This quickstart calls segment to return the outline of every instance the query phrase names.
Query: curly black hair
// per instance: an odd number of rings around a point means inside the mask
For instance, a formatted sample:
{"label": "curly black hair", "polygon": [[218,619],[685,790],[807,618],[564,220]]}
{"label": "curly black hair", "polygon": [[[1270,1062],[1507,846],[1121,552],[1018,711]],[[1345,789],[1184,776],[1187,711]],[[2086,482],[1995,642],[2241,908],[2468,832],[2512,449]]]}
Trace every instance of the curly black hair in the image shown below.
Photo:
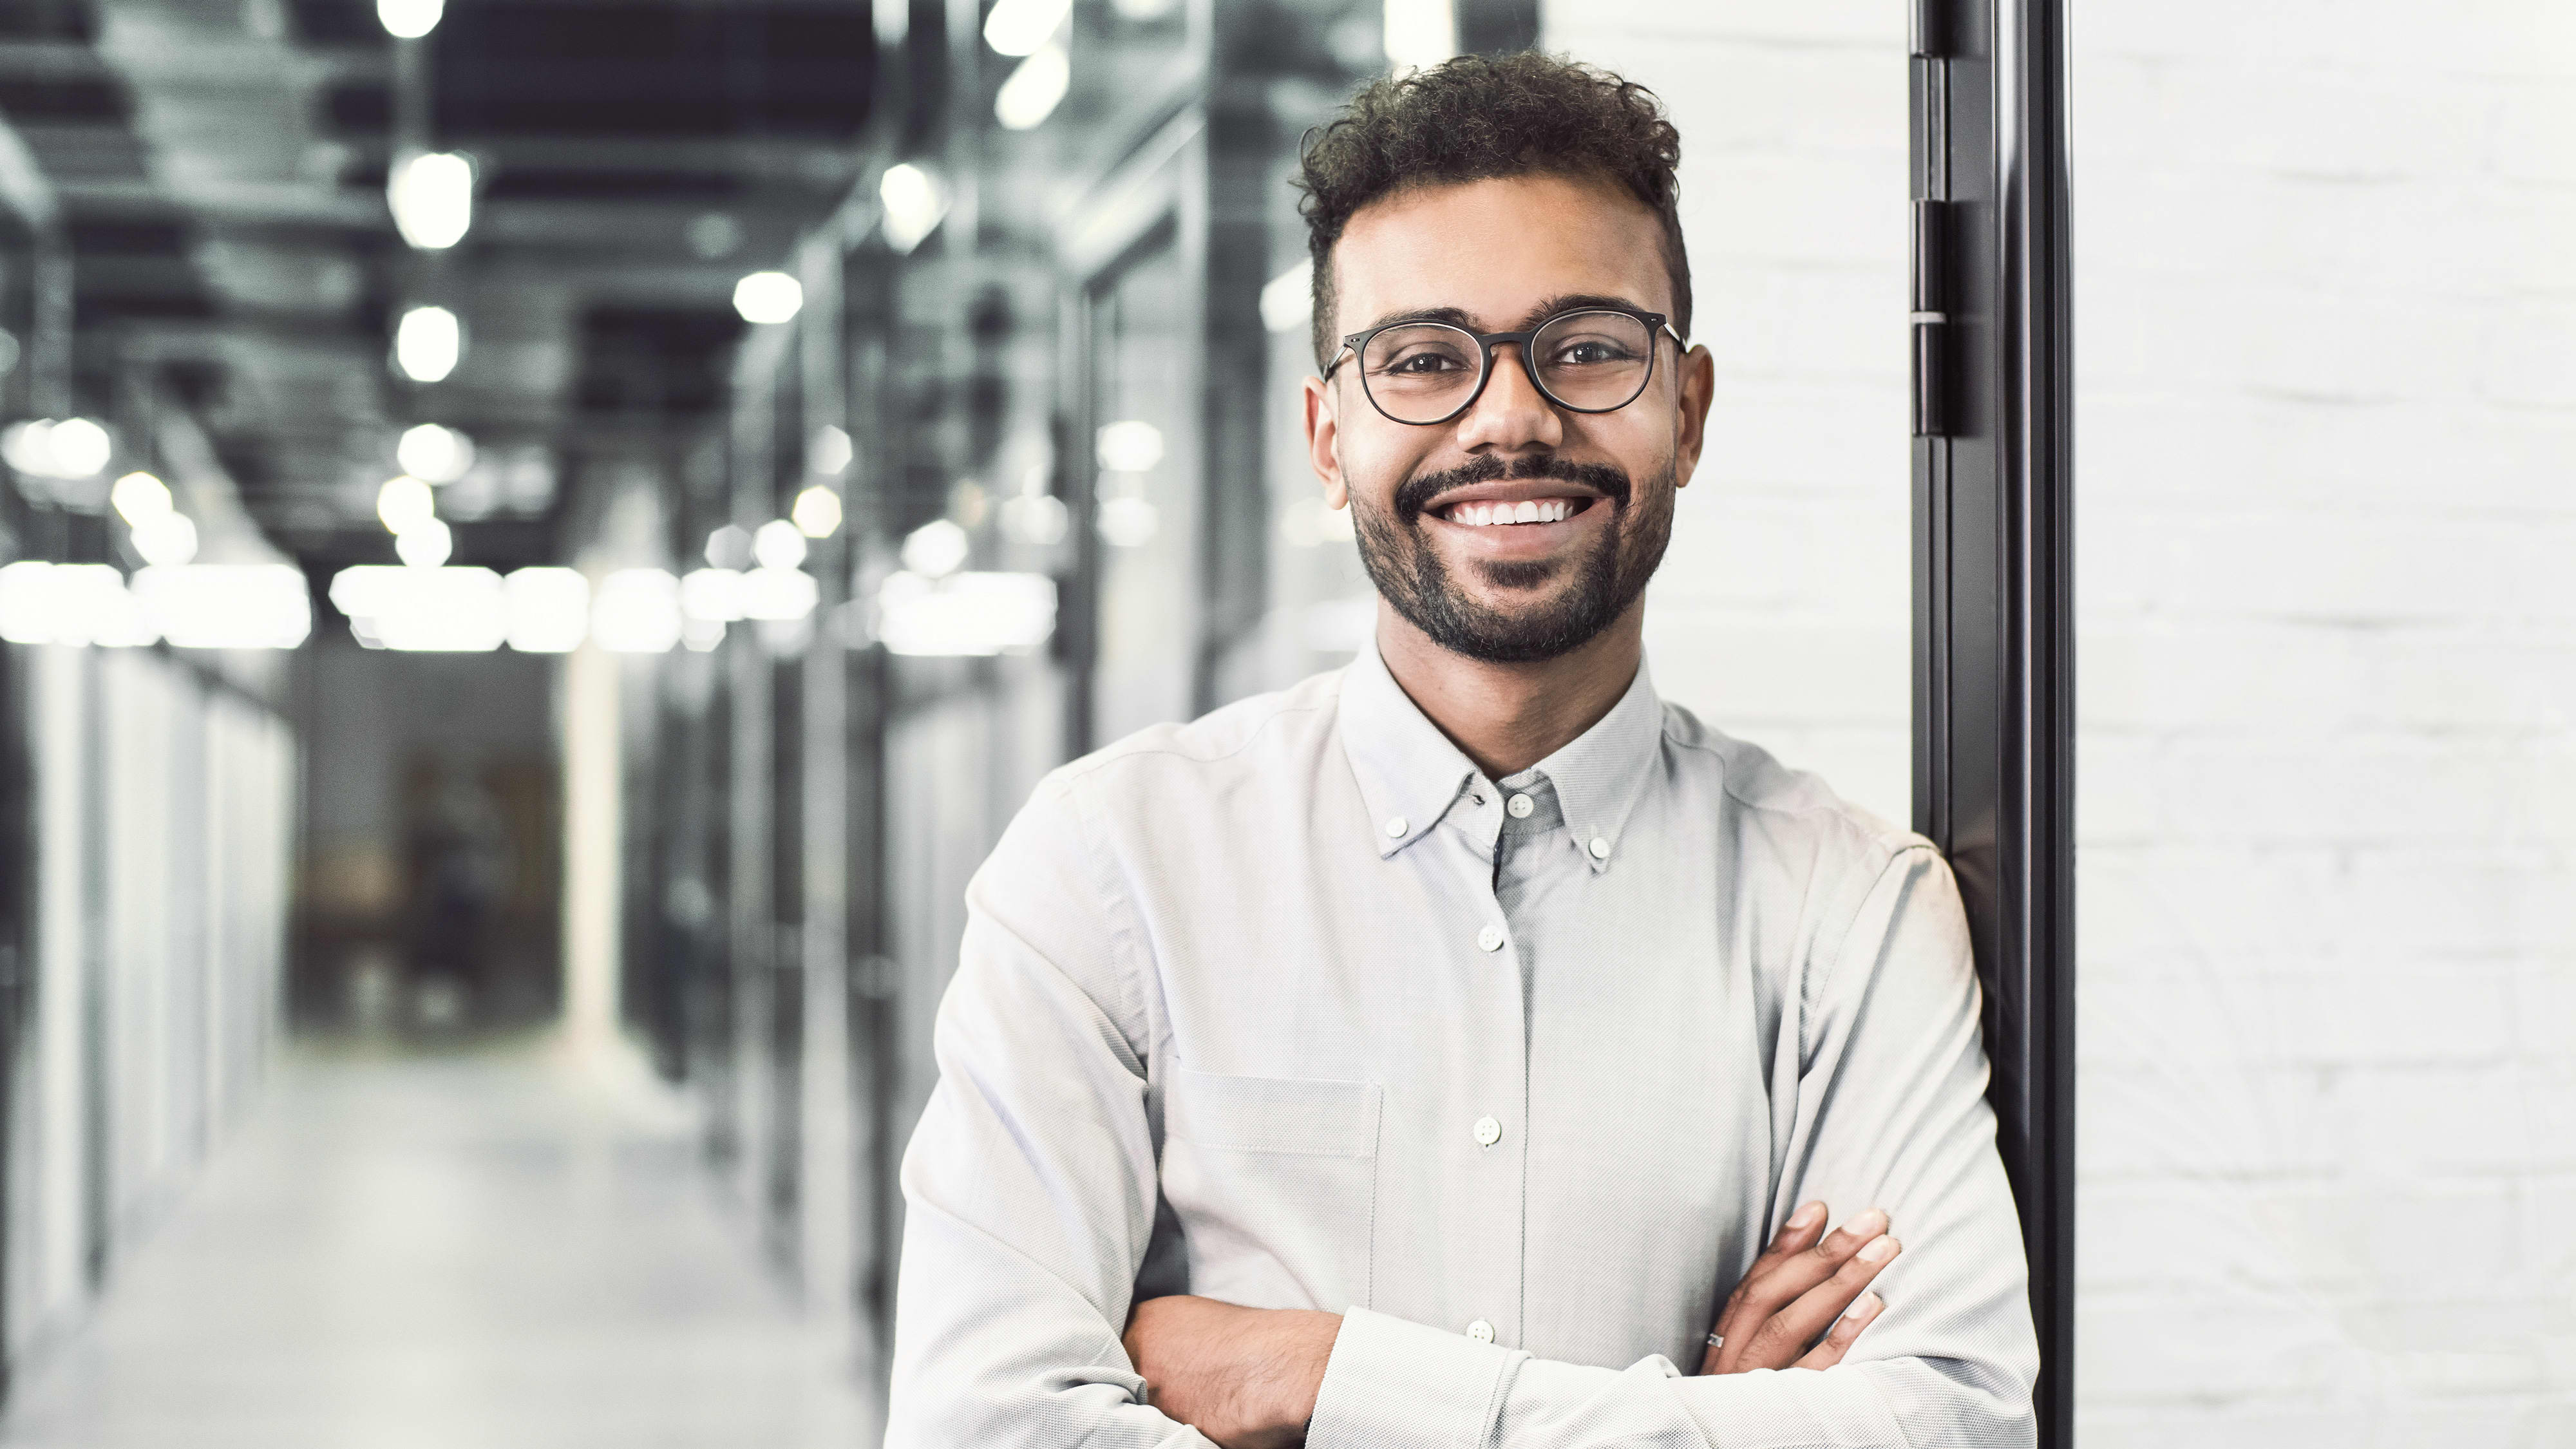
{"label": "curly black hair", "polygon": [[1319,368],[1338,350],[1330,256],[1352,215],[1372,202],[1415,187],[1535,174],[1602,178],[1624,187],[1655,213],[1660,223],[1673,295],[1673,326],[1688,337],[1692,303],[1688,264],[1677,208],[1679,137],[1657,97],[1645,87],[1593,66],[1533,51],[1501,55],[1462,55],[1433,67],[1376,80],[1358,92],[1341,115],[1304,138],[1300,187],[1312,261],[1313,339]]}

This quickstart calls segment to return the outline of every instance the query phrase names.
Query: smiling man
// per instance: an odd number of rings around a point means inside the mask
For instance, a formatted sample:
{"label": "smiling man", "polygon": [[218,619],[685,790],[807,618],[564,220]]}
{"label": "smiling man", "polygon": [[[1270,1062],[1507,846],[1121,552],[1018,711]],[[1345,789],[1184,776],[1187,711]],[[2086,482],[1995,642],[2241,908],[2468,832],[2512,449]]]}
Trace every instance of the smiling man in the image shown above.
{"label": "smiling man", "polygon": [[969,888],[969,926],[935,1036],[942,1077],[904,1161],[905,1227],[889,1444],[909,1449],[1311,1445],[1318,1449],[2020,1445],[2030,1442],[2036,1356],[2015,1210],[1996,1154],[1966,929],[1950,875],[1932,848],[1656,696],[1640,648],[1644,595],[1701,452],[1715,370],[1689,337],[1690,283],[1674,201],[1678,138],[1650,94],[1593,69],[1530,55],[1464,59],[1369,88],[1305,150],[1320,372],[1305,387],[1310,456],[1331,505],[1349,508],[1381,605],[1374,646],[1344,670],[1124,741],[1050,775]]}

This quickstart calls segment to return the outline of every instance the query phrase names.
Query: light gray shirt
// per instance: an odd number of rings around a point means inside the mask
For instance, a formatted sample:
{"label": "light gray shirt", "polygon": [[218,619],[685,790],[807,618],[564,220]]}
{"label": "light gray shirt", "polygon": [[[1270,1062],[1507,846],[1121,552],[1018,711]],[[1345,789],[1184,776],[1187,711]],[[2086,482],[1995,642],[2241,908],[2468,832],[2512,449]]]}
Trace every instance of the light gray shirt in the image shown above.
{"label": "light gray shirt", "polygon": [[[1344,1312],[1307,1439],[1311,1449],[2024,1445],[2035,1438],[2028,1393],[2038,1364],[2016,1213],[1996,1151],[1968,937],[1952,878],[1934,849],[1657,697],[1644,667],[1610,714],[1525,774],[1487,780],[1366,652],[1348,669],[1125,740],[1049,775],[972,882],[961,959],[935,1026],[940,1081],[910,1144],[888,1444],[898,1449],[1104,1449],[1209,1443],[1153,1408],[1119,1338],[1136,1300],[1185,1291],[1249,1306]],[[1813,1198],[1842,1218],[1881,1205],[1906,1248],[1875,1284],[1888,1305],[1836,1368],[1692,1377],[1723,1299],[1790,1211]]]}

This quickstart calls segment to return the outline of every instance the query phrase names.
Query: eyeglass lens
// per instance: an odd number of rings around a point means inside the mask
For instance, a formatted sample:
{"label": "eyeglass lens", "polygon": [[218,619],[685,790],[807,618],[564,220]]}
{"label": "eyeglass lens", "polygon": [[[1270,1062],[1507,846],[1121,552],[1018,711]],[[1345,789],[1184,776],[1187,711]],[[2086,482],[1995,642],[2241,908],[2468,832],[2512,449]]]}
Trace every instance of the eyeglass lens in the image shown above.
{"label": "eyeglass lens", "polygon": [[[1602,412],[1622,407],[1642,392],[1650,372],[1655,334],[1643,321],[1620,312],[1574,312],[1548,320],[1526,346],[1526,359],[1538,387],[1557,404],[1577,411]],[[1443,421],[1467,404],[1482,381],[1482,353],[1472,333],[1444,323],[1406,324],[1380,331],[1367,342],[1358,361],[1372,402],[1394,420],[1411,424]]]}

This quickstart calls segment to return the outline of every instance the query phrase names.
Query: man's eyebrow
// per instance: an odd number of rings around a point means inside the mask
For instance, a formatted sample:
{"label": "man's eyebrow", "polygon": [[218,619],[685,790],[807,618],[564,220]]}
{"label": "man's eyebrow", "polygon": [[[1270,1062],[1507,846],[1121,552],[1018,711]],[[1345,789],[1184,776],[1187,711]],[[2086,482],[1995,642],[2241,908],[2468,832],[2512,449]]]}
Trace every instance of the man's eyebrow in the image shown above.
{"label": "man's eyebrow", "polygon": [[[1529,331],[1550,317],[1567,311],[1588,308],[1613,308],[1644,312],[1649,310],[1631,299],[1610,294],[1568,293],[1551,296],[1534,305],[1520,318],[1517,327],[1503,330]],[[1478,320],[1464,309],[1452,306],[1398,310],[1377,317],[1363,331],[1407,323],[1441,323],[1479,332]]]}

